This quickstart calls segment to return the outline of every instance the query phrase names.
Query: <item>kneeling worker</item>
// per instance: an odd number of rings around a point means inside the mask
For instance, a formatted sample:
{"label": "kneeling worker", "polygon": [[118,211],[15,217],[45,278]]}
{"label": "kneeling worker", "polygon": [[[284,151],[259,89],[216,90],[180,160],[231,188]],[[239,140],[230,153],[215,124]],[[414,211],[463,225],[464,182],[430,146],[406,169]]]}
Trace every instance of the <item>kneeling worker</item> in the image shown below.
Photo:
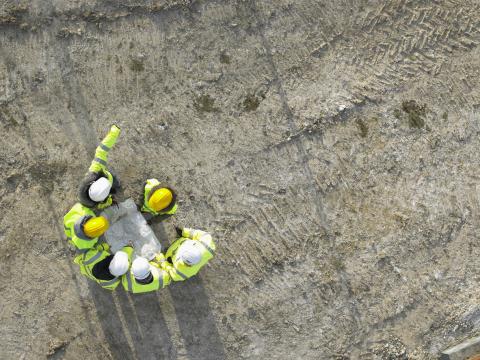
{"label": "kneeling worker", "polygon": [[161,270],[154,262],[150,262],[146,259],[142,257],[138,257],[133,261],[131,269],[122,278],[122,283],[125,290],[134,293],[142,293],[154,291],[165,287],[169,285],[171,281],[171,279],[167,271]]}
{"label": "kneeling worker", "polygon": [[177,210],[176,195],[175,191],[168,187],[161,185],[157,179],[147,179],[144,189],[144,203],[142,208],[142,212],[147,212],[154,216],[161,215],[171,215],[175,214]]}
{"label": "kneeling worker", "polygon": [[97,242],[99,236],[109,229],[109,221],[104,216],[96,216],[95,212],[89,208],[77,203],[72,208],[64,217],[64,230],[68,241],[78,249],[81,250],[91,249]]}
{"label": "kneeling worker", "polygon": [[183,281],[197,274],[198,272],[214,255],[216,247],[210,234],[204,231],[186,228],[176,228],[177,232],[180,236],[168,249],[165,255],[166,261],[159,260],[161,267],[168,271],[173,281]]}
{"label": "kneeling worker", "polygon": [[132,247],[127,246],[118,251],[113,255],[108,251],[109,247],[107,243],[104,243],[76,257],[73,261],[80,266],[81,273],[87,277],[95,281],[104,288],[110,290],[114,290],[121,282],[121,278],[129,269],[133,251]]}

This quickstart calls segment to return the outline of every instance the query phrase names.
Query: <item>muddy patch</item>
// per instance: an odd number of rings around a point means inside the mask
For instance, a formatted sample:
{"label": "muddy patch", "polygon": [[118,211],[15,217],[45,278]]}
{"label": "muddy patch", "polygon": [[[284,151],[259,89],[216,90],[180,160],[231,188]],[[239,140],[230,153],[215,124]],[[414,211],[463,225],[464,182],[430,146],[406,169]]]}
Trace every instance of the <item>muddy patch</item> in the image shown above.
{"label": "muddy patch", "polygon": [[408,123],[411,128],[422,128],[425,126],[426,104],[420,105],[414,100],[402,101],[402,109],[408,116]]}

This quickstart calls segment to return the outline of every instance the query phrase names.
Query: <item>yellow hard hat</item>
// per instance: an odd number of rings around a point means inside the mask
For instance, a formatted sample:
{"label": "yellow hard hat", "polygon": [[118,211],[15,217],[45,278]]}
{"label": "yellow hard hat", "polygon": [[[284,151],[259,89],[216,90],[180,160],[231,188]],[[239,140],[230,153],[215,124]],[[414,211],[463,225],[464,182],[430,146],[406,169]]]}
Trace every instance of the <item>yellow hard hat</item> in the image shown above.
{"label": "yellow hard hat", "polygon": [[152,195],[148,201],[148,205],[155,211],[159,211],[164,209],[170,205],[173,199],[173,196],[172,191],[167,188],[160,188],[155,191]]}
{"label": "yellow hard hat", "polygon": [[109,223],[107,219],[102,216],[98,216],[100,217],[93,217],[86,221],[83,228],[85,235],[91,238],[95,238],[100,236],[107,231],[109,227]]}

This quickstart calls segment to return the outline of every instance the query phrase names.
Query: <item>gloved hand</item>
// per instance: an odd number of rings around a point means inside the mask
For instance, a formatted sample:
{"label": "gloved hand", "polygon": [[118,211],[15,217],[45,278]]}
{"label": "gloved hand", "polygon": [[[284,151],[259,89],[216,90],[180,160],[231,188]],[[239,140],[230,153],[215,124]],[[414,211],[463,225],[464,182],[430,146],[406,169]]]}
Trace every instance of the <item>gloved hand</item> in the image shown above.
{"label": "gloved hand", "polygon": [[121,130],[119,126],[115,124],[114,123],[111,127],[110,131],[116,132],[120,132],[120,130]]}
{"label": "gloved hand", "polygon": [[173,264],[171,262],[171,258],[169,258],[167,259],[161,263],[160,262],[160,267],[164,270],[168,272],[169,271],[174,270]]}
{"label": "gloved hand", "polygon": [[158,263],[159,264],[160,264],[166,261],[166,260],[163,254],[162,253],[159,253],[155,254],[155,256],[154,261]]}
{"label": "gloved hand", "polygon": [[182,236],[183,229],[181,227],[175,226],[176,234],[177,232],[178,236],[182,237],[183,235]]}

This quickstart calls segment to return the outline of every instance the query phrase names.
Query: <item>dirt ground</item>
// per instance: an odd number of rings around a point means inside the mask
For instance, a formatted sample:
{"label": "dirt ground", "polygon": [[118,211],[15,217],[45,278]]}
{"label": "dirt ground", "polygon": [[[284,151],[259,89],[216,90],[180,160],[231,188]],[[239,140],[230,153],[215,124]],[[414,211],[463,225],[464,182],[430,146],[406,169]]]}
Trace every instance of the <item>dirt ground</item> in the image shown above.
{"label": "dirt ground", "polygon": [[[47,0],[2,1],[0,8],[0,144],[0,359],[436,359],[442,350],[480,332],[478,227],[480,212],[480,123],[480,2],[476,0],[411,1],[407,0],[257,0],[233,1]],[[111,294],[85,279],[72,262],[74,253],[63,236],[62,217],[75,202],[77,187],[87,169],[95,147],[113,122],[123,130],[109,160],[124,185],[123,197],[140,198],[144,179],[154,176],[173,185],[181,195],[177,224],[209,230],[217,241],[217,255],[198,277],[154,294],[130,296],[120,288]],[[165,246],[175,237],[172,218],[153,227]]]}

